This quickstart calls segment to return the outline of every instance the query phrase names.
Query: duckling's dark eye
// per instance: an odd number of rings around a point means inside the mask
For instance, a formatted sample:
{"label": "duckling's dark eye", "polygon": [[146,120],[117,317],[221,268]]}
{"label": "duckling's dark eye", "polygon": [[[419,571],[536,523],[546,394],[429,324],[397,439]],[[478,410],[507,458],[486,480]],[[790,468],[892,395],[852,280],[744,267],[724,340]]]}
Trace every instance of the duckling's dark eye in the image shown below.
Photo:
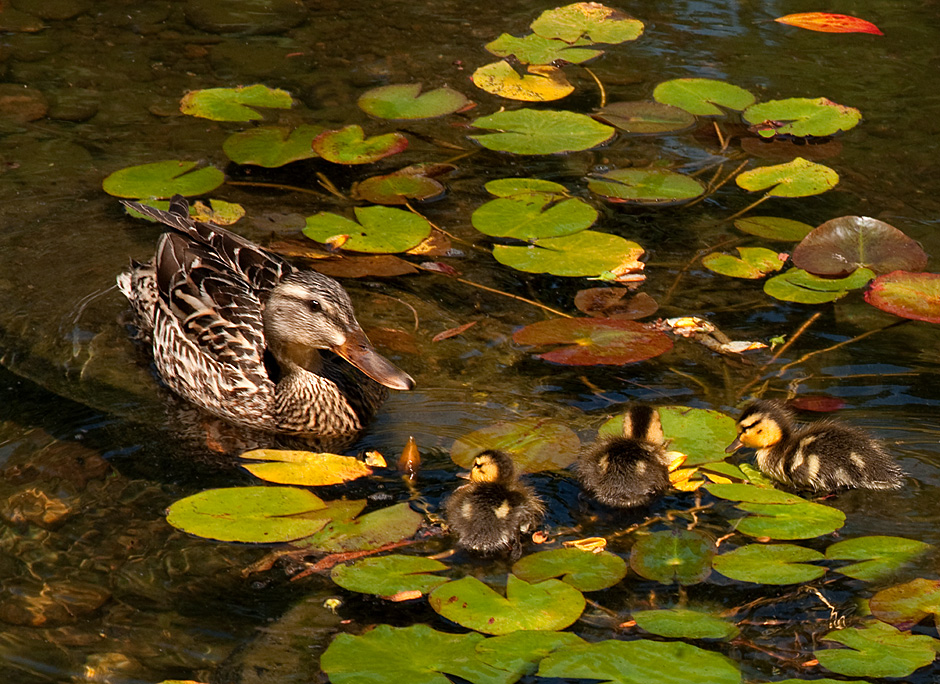
{"label": "duckling's dark eye", "polygon": [[311,313],[319,313],[322,309],[321,304],[316,300],[307,300],[307,306]]}

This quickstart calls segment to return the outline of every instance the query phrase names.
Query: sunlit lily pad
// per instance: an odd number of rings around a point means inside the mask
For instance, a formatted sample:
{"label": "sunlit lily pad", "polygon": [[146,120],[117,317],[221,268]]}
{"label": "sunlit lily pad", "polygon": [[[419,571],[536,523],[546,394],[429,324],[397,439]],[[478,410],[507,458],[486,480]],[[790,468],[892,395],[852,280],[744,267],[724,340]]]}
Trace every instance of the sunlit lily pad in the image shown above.
{"label": "sunlit lily pad", "polygon": [[588,187],[591,191],[600,195],[613,202],[667,203],[686,201],[699,196],[704,192],[704,186],[694,178],[665,169],[653,168],[649,169],[619,169],[589,177]]}
{"label": "sunlit lily pad", "polygon": [[546,470],[560,470],[576,462],[581,444],[577,434],[564,424],[544,418],[526,418],[516,421],[502,421],[467,434],[456,441],[451,448],[451,459],[463,468],[469,468],[480,451],[490,449],[508,452],[512,455],[517,469],[524,472],[536,472]]}
{"label": "sunlit lily pad", "polygon": [[569,632],[557,632],[533,630],[515,631],[503,636],[491,637],[479,642],[476,648],[477,657],[482,661],[508,673],[513,677],[510,682],[523,675],[532,675],[536,672],[539,662],[553,652],[564,648],[568,648],[585,644],[584,640]]}
{"label": "sunlit lily pad", "polygon": [[801,269],[793,268],[766,281],[763,289],[765,293],[777,299],[808,304],[813,304],[834,301],[846,295],[850,290],[864,287],[874,276],[873,272],[864,268],[857,269],[854,273],[844,278],[832,279],[812,275]]}
{"label": "sunlit lily pad", "polygon": [[445,186],[435,178],[451,172],[455,167],[448,164],[416,164],[404,168],[390,174],[370,177],[354,185],[351,193],[354,197],[378,204],[395,205],[404,205],[410,200],[425,201],[435,199],[444,194]]}
{"label": "sunlit lily pad", "polygon": [[898,270],[919,271],[927,265],[927,255],[918,243],[893,226],[873,218],[856,216],[843,216],[824,223],[808,234],[793,250],[792,259],[796,266],[816,275],[827,276],[845,276],[860,267],[867,267],[879,275]]}
{"label": "sunlit lily pad", "polygon": [[418,556],[390,555],[386,556],[364,558],[349,564],[338,564],[332,569],[331,578],[338,585],[350,591],[388,597],[404,592],[416,591],[425,594],[450,580],[446,577],[430,574],[448,569],[445,564],[433,559]]}
{"label": "sunlit lily pad", "polygon": [[197,536],[224,541],[255,542],[271,543],[289,541],[305,537],[323,528],[328,519],[306,517],[306,515],[326,508],[326,503],[307,490],[293,487],[236,487],[231,488],[207,490],[185,498],[172,504],[167,511],[167,521],[173,526]]}
{"label": "sunlit lily pad", "polygon": [[660,684],[741,684],[741,674],[734,662],[726,656],[679,641],[665,642],[649,640],[622,641],[608,640],[596,643],[559,650],[542,661],[537,674],[541,677],[567,681],[596,680],[604,684],[649,684],[653,682]]}
{"label": "sunlit lily pad", "polygon": [[244,464],[243,467],[257,477],[274,483],[307,486],[320,486],[338,484],[371,474],[372,470],[362,462],[352,457],[329,453],[317,453],[302,451],[260,449],[243,453],[240,457],[245,459],[267,461],[267,463]]}
{"label": "sunlit lily pad", "polygon": [[620,318],[633,320],[650,316],[658,310],[658,304],[654,299],[644,292],[640,292],[627,299],[628,289],[619,287],[604,287],[602,288],[587,288],[577,292],[574,299],[574,304],[576,308],[589,316],[603,318]]}
{"label": "sunlit lily pad", "polygon": [[909,630],[929,616],[933,616],[935,624],[940,613],[940,581],[918,578],[909,582],[881,590],[870,599],[869,603],[873,616],[902,630]]}
{"label": "sunlit lily pad", "polygon": [[533,31],[542,37],[562,40],[568,43],[573,43],[583,36],[596,43],[605,43],[616,44],[637,39],[642,34],[644,27],[642,22],[627,16],[618,10],[610,8],[595,2],[581,2],[547,10],[530,24]]}
{"label": "sunlit lily pad", "polygon": [[223,172],[211,166],[196,169],[197,163],[190,161],[169,160],[128,167],[114,172],[105,178],[102,184],[104,191],[112,196],[130,198],[169,198],[176,194],[187,196],[204,194],[212,191],[224,183],[225,177]]}
{"label": "sunlit lily pad", "polygon": [[474,120],[473,126],[499,132],[469,136],[490,150],[533,155],[562,153],[589,149],[608,141],[616,133],[613,128],[597,122],[588,116],[574,112],[525,109],[504,111]]}
{"label": "sunlit lily pad", "polygon": [[740,257],[714,252],[707,255],[702,259],[703,265],[710,270],[726,276],[748,279],[759,279],[772,272],[780,270],[784,265],[786,258],[781,259],[781,255],[775,251],[759,247],[741,247],[737,248]]}
{"label": "sunlit lily pad", "polygon": [[536,553],[522,558],[514,564],[512,571],[517,577],[531,583],[558,577],[582,592],[597,591],[616,585],[627,573],[627,564],[621,557],[608,552],[594,553],[574,548],[561,548]]}
{"label": "sunlit lily pad", "polygon": [[[716,410],[695,408],[680,406],[659,406],[659,410],[665,438],[669,441],[669,449],[683,453],[687,458],[684,465],[689,466],[698,465],[724,460],[728,455],[723,448],[737,436],[735,420],[729,416]],[[619,436],[623,434],[623,414],[606,421],[599,429],[599,436]]]}
{"label": "sunlit lily pad", "polygon": [[582,594],[567,583],[553,579],[534,584],[530,584],[510,574],[507,580],[506,598],[476,578],[468,576],[436,588],[429,596],[430,607],[444,617],[466,628],[489,634],[505,634],[518,630],[562,630],[577,620],[584,608],[585,600]]}
{"label": "sunlit lily pad", "polygon": [[557,349],[536,355],[543,360],[568,365],[620,365],[648,359],[669,351],[673,345],[672,338],[635,321],[619,319],[580,318],[542,320],[518,330],[513,334],[513,339],[517,344],[534,345],[564,345]]}
{"label": "sunlit lily pad", "polygon": [[680,78],[661,83],[653,90],[653,98],[658,102],[678,107],[694,115],[707,116],[721,116],[727,109],[737,111],[743,110],[755,101],[754,95],[740,87],[723,81],[701,78]]}
{"label": "sunlit lily pad", "polygon": [[909,273],[902,270],[877,277],[865,295],[866,301],[877,308],[897,316],[934,323],[940,323],[940,274],[930,273]]}
{"label": "sunlit lily pad", "polygon": [[475,228],[486,235],[531,240],[569,235],[589,228],[597,220],[597,211],[582,200],[574,198],[558,201],[556,195],[545,193],[531,193],[526,195],[494,199],[480,206],[472,215],[471,222]]}
{"label": "sunlit lily pad", "polygon": [[[479,67],[471,76],[472,82],[479,88],[493,95],[515,100],[529,102],[544,102],[562,99],[575,90],[561,69],[554,66],[536,65],[527,66],[526,73],[521,74],[504,60]],[[481,141],[484,146],[488,146],[485,142]]]}
{"label": "sunlit lily pad", "polygon": [[919,668],[930,664],[936,658],[938,641],[926,635],[914,635],[900,631],[880,621],[872,621],[862,626],[832,631],[822,638],[845,645],[848,649],[817,649],[814,654],[822,666],[834,672],[848,676],[883,677],[906,677]]}
{"label": "sunlit lily pad", "polygon": [[639,576],[665,584],[676,582],[685,585],[695,584],[704,581],[711,572],[711,564],[715,551],[714,541],[703,533],[693,530],[664,530],[640,537],[631,549],[630,566]]}
{"label": "sunlit lily pad", "polygon": [[751,544],[714,557],[712,564],[715,570],[732,579],[762,584],[782,585],[807,582],[818,578],[825,574],[826,568],[808,564],[808,562],[823,560],[824,556],[820,553],[811,549],[790,544]]}
{"label": "sunlit lily pad", "polygon": [[493,250],[493,256],[499,262],[518,270],[534,273],[549,273],[555,275],[570,277],[598,276],[621,269],[640,270],[644,267],[637,261],[644,252],[642,247],[619,236],[588,230],[583,230],[576,233],[559,237],[538,239],[528,246],[496,245]]}
{"label": "sunlit lily pad", "polygon": [[[410,508],[407,503],[400,503],[365,514],[354,519],[334,519],[323,529],[298,543],[298,545],[329,553],[339,553],[369,550],[379,548],[387,544],[400,541],[414,535],[423,520],[423,516]],[[355,504],[361,509],[359,502],[348,502]],[[341,502],[331,502],[332,506]],[[355,505],[350,509],[355,512]]]}
{"label": "sunlit lily pad", "polygon": [[825,98],[789,98],[758,103],[750,106],[742,112],[742,118],[757,129],[757,133],[763,137],[773,137],[777,135],[789,135],[797,137],[815,136],[820,137],[827,136],[853,128],[861,119],[861,113],[858,109],[841,105]]}
{"label": "sunlit lily pad", "polygon": [[489,43],[484,47],[491,53],[500,57],[508,57],[513,56],[522,64],[549,65],[560,59],[577,65],[603,54],[602,50],[577,46],[581,44],[587,46],[592,44],[587,41],[580,41],[574,45],[561,40],[554,40],[533,34],[517,37],[504,33],[495,40]]}
{"label": "sunlit lily pad", "polygon": [[645,135],[682,132],[694,126],[696,119],[692,114],[681,108],[657,102],[637,101],[633,102],[620,102],[609,104],[593,116],[627,133]]}
{"label": "sunlit lily pad", "polygon": [[802,222],[784,218],[765,216],[755,216],[736,219],[734,223],[735,227],[744,232],[771,240],[790,241],[798,241],[803,239],[814,227]]}
{"label": "sunlit lily pad", "polygon": [[848,576],[865,581],[877,581],[892,573],[911,560],[924,554],[931,546],[923,541],[889,536],[867,536],[842,541],[831,545],[826,549],[826,558],[832,560],[847,560],[860,561],[837,569],[839,572]]}
{"label": "sunlit lily pad", "polygon": [[306,226],[303,231],[304,235],[318,242],[326,244],[339,238],[341,248],[350,251],[376,253],[391,253],[404,252],[417,246],[431,234],[432,227],[426,219],[409,211],[381,206],[354,208],[357,222],[329,212],[322,212],[306,218]]}
{"label": "sunlit lily pad", "polygon": [[740,174],[735,177],[735,182],[742,188],[749,191],[767,190],[768,195],[776,197],[800,197],[816,195],[835,187],[839,181],[839,176],[834,170],[826,166],[809,161],[800,156],[792,161],[782,164],[757,168]]}
{"label": "sunlit lily pad", "polygon": [[262,114],[258,113],[254,108],[266,108],[289,109],[292,105],[291,95],[286,91],[259,84],[232,88],[216,88],[190,91],[181,99],[180,110],[183,114],[219,121],[249,121],[263,119]]}
{"label": "sunlit lily pad", "polygon": [[766,504],[745,502],[738,504],[737,508],[751,514],[739,521],[736,530],[754,537],[785,540],[810,539],[831,533],[841,528],[845,522],[845,514],[837,509],[814,502],[809,502],[794,504]]}
{"label": "sunlit lily pad", "polygon": [[404,151],[409,145],[406,136],[396,132],[366,138],[362,127],[355,125],[349,125],[337,130],[327,130],[319,134],[312,142],[312,148],[325,160],[339,164],[352,165],[372,163],[384,158]]}
{"label": "sunlit lily pad", "polygon": [[235,164],[248,164],[271,168],[279,167],[295,161],[317,157],[317,153],[311,147],[313,140],[324,130],[324,126],[310,125],[303,125],[292,130],[285,127],[259,127],[232,134],[223,142],[223,151]]}
{"label": "sunlit lily pad", "polygon": [[487,182],[484,187],[491,194],[501,198],[523,196],[534,193],[544,193],[559,197],[564,197],[568,195],[568,190],[564,185],[547,180],[532,178],[503,178]]}
{"label": "sunlit lily pad", "polygon": [[810,503],[805,499],[793,494],[772,488],[755,486],[751,484],[736,483],[724,484],[711,483],[705,486],[706,490],[713,495],[723,499],[740,502],[764,504],[795,504]]}
{"label": "sunlit lily pad", "polygon": [[358,101],[359,107],[369,114],[378,118],[403,120],[433,118],[455,112],[467,106],[468,100],[463,94],[445,86],[421,94],[421,84],[414,83],[383,86],[371,89],[362,95]]}
{"label": "sunlit lily pad", "polygon": [[736,637],[740,630],[734,625],[718,617],[694,610],[678,608],[640,611],[633,611],[632,616],[638,626],[648,632],[669,638],[713,639],[726,640]]}

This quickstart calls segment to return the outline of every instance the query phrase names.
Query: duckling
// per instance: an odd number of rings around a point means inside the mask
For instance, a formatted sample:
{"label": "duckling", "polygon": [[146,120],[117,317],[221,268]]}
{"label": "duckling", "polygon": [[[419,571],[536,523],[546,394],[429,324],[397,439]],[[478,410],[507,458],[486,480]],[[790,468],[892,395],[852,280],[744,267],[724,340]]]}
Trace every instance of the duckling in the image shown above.
{"label": "duckling", "polygon": [[459,546],[486,555],[509,554],[514,561],[521,555],[520,534],[530,531],[538,525],[544,515],[544,505],[531,488],[517,480],[512,459],[506,452],[487,450],[477,455],[469,475],[470,482],[458,488],[444,505],[448,524],[457,536]]}
{"label": "duckling", "polygon": [[582,486],[604,505],[620,508],[630,508],[647,504],[670,487],[668,470],[669,460],[665,452],[663,431],[659,411],[643,404],[630,407],[624,416],[623,427],[623,436],[604,439],[582,454],[577,465],[577,473]]}
{"label": "duckling", "polygon": [[821,420],[802,427],[796,425],[792,411],[777,401],[757,400],[746,407],[737,422],[738,436],[725,450],[730,453],[743,446],[756,448],[756,463],[763,473],[780,482],[798,489],[810,489],[820,493],[828,493],[844,487],[877,490],[901,488],[904,474],[882,445],[863,431],[832,420]]}

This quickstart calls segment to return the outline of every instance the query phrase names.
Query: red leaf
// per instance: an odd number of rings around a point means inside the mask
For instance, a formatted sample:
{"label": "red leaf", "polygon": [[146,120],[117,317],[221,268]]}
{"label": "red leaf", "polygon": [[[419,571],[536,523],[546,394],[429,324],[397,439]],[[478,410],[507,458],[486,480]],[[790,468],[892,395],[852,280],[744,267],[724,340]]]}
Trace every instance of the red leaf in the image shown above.
{"label": "red leaf", "polygon": [[884,35],[878,27],[872,23],[862,19],[845,15],[820,12],[809,12],[786,15],[775,19],[777,22],[819,32],[838,33],[866,33],[878,35]]}

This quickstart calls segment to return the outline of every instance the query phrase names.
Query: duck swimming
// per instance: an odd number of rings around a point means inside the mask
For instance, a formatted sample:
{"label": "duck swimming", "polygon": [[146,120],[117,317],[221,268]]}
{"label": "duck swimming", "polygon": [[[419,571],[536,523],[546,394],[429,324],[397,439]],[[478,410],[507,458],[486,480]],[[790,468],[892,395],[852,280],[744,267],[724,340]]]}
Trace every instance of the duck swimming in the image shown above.
{"label": "duck swimming", "polygon": [[264,431],[297,434],[339,435],[359,432],[387,396],[387,389],[410,390],[414,380],[375,351],[356,319],[350,297],[337,281],[311,270],[299,269],[242,237],[215,224],[197,222],[189,217],[187,200],[177,194],[166,211],[125,200],[124,205],[173,229],[160,236],[152,263],[135,263],[117,278],[118,286],[133,306],[141,336],[151,341],[155,366],[162,381],[178,395],[233,424]]}
{"label": "duck swimming", "polygon": [[731,452],[742,446],[756,448],[756,464],[764,474],[786,485],[799,489],[810,489],[819,493],[828,493],[841,488],[858,488],[876,490],[897,489],[902,486],[903,472],[881,444],[862,430],[831,420],[821,420],[802,427],[796,425],[793,412],[778,401],[757,400],[746,407],[737,422],[738,436],[725,451]]}

